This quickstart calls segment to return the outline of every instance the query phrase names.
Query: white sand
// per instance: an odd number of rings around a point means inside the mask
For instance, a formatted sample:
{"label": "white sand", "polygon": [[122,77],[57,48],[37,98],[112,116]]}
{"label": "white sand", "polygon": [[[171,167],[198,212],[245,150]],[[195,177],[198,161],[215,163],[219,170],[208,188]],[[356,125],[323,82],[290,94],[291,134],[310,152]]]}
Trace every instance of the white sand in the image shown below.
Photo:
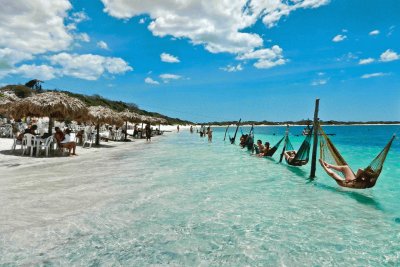
{"label": "white sand", "polygon": [[[117,150],[132,150],[139,144],[146,142],[146,139],[135,139],[130,142],[116,142],[112,141],[106,142],[102,141],[100,147],[93,146],[90,148],[77,146],[76,151],[77,156],[73,156],[67,157],[68,153],[66,151],[62,157],[58,154],[55,156],[51,155],[46,158],[43,152],[39,157],[26,155],[22,156],[22,151],[19,144],[16,150],[14,153],[11,149],[13,143],[13,139],[4,138],[0,138],[0,172],[4,171],[15,170],[22,167],[36,167],[42,165],[59,165],[61,168],[63,164],[82,161],[93,158],[103,158],[106,153]],[[161,131],[168,131],[163,135],[167,135],[177,131],[177,125],[161,125]],[[187,131],[191,126],[180,126],[180,131]],[[156,136],[151,139],[161,138],[163,136]],[[132,130],[128,130],[128,134],[132,134]]]}

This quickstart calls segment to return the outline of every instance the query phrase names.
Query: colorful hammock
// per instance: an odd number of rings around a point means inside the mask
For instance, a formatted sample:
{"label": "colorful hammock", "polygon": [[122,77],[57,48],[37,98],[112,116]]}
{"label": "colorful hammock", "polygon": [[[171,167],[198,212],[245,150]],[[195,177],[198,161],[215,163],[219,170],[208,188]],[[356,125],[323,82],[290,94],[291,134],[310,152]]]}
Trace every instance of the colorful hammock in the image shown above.
{"label": "colorful hammock", "polygon": [[[295,156],[293,159],[289,161],[285,158],[287,164],[294,166],[302,166],[307,164],[309,160],[310,149],[310,145],[312,136],[311,134],[306,136]],[[294,151],[294,149],[291,143],[288,135],[286,135],[285,140],[285,150],[288,151]],[[312,129],[311,127],[311,131],[312,133]]]}
{"label": "colorful hammock", "polygon": [[[286,137],[282,137],[273,147],[268,150],[268,152],[263,156],[266,157],[272,157],[279,147],[282,142],[285,138]],[[258,147],[257,148],[258,150]]]}
{"label": "colorful hammock", "polygon": [[[370,188],[374,186],[382,170],[384,162],[389,151],[393,141],[395,137],[395,134],[383,149],[367,167],[358,175],[354,174],[357,179],[350,181],[341,181],[335,180],[340,186],[353,188],[360,189]],[[329,138],[325,133],[321,127],[319,129],[322,137],[320,141],[320,159],[326,162],[331,163],[335,162],[335,164],[341,166],[348,165],[337,149]]]}

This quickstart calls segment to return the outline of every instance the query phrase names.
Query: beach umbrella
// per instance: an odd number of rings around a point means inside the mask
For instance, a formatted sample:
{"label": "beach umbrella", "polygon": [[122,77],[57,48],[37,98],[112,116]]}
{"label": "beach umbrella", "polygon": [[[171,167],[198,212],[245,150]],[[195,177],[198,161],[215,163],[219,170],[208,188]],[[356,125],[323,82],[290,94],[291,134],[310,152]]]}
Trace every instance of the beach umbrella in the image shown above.
{"label": "beach umbrella", "polygon": [[127,123],[130,122],[139,122],[141,118],[142,117],[138,114],[130,111],[130,110],[127,109],[122,112],[120,112],[118,113],[121,118],[126,122],[125,136],[125,140],[127,140]]}
{"label": "beach umbrella", "polygon": [[101,123],[113,124],[118,125],[122,125],[123,123],[122,119],[121,118],[118,114],[118,113],[111,109],[107,107],[101,106],[92,106],[88,108],[89,112],[89,118],[90,120],[95,122],[96,124],[97,130],[96,141],[96,145],[99,145],[99,127]]}
{"label": "beach umbrella", "polygon": [[168,122],[166,119],[157,117],[156,116],[155,121],[159,124],[167,124]]}
{"label": "beach umbrella", "polygon": [[155,119],[159,126],[159,131],[161,131],[161,124],[167,124],[168,122],[166,119],[157,117]]}
{"label": "beach umbrella", "polygon": [[49,126],[48,133],[52,134],[53,119],[83,119],[87,117],[88,113],[86,105],[79,99],[71,97],[64,93],[56,92],[45,92],[43,93],[39,93],[20,100],[11,105],[10,110],[11,115],[15,118],[20,118],[28,116],[43,117],[49,117]]}

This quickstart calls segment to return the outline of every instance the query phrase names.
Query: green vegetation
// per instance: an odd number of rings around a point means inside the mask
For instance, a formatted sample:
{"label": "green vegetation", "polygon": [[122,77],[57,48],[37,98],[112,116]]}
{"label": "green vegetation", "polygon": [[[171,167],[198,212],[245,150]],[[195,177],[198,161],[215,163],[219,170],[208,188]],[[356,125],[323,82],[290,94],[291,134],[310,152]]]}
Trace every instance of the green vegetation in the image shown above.
{"label": "green vegetation", "polygon": [[20,98],[24,98],[28,97],[32,95],[32,89],[29,88],[23,85],[8,85],[0,89],[3,91],[11,91],[15,93],[15,95],[19,97]]}
{"label": "green vegetation", "polygon": [[[167,120],[169,124],[193,124],[191,121],[181,120],[177,118],[172,118],[155,112],[151,112],[144,110],[140,109],[136,104],[132,103],[127,103],[120,101],[115,101],[107,99],[99,95],[94,95],[90,96],[81,94],[73,93],[68,91],[60,90],[42,90],[42,92],[47,92],[51,91],[56,92],[61,92],[78,99],[85,103],[88,106],[103,106],[108,107],[118,112],[124,111],[126,109],[139,114],[149,116],[163,118]],[[17,96],[21,98],[25,98],[32,95],[34,92],[39,93],[37,90],[31,89],[23,85],[7,85],[7,86],[0,88],[0,91],[10,91],[14,92]]]}

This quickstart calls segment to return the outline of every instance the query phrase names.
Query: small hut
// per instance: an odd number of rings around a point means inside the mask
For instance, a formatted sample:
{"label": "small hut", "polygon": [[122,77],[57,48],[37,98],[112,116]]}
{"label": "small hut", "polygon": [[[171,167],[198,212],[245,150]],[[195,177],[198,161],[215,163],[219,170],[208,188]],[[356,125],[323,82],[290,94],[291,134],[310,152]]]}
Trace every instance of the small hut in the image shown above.
{"label": "small hut", "polygon": [[126,122],[125,125],[125,140],[127,140],[127,123],[130,122],[137,123],[135,122],[140,122],[141,118],[141,115],[138,114],[130,111],[130,110],[127,109],[122,112],[118,113],[121,118]]}
{"label": "small hut", "polygon": [[39,93],[15,102],[11,106],[9,110],[10,114],[15,118],[20,118],[28,116],[43,117],[49,117],[49,126],[48,131],[51,135],[53,124],[53,119],[59,119],[80,120],[86,118],[88,114],[87,106],[79,99],[71,97],[64,93],[56,92],[46,92],[44,93]]}
{"label": "small hut", "polygon": [[121,118],[118,114],[118,113],[111,109],[107,107],[101,106],[93,106],[89,107],[89,120],[93,121],[96,125],[97,130],[96,139],[96,145],[99,145],[100,129],[100,124],[106,123],[109,124],[120,125],[124,124]]}

